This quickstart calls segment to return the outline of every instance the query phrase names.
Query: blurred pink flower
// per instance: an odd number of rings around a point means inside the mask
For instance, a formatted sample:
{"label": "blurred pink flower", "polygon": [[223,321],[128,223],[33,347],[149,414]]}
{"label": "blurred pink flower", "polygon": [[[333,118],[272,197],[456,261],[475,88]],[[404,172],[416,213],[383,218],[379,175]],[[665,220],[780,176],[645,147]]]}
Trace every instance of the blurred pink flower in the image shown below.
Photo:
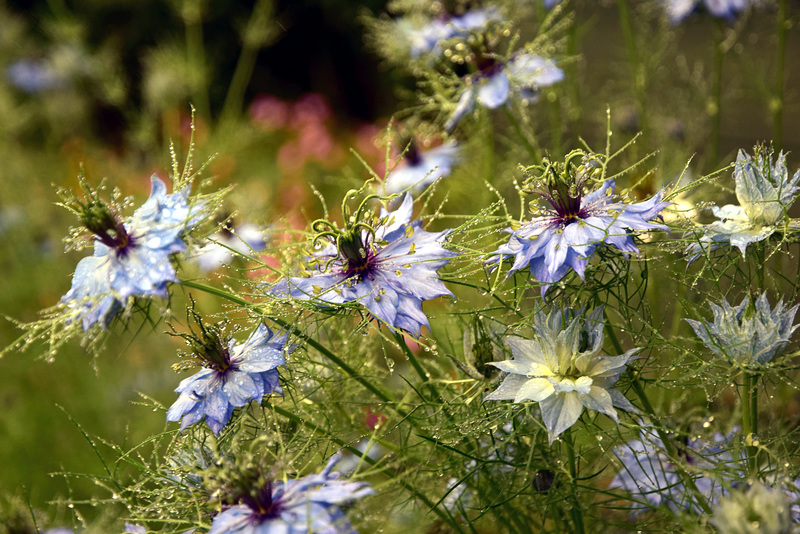
{"label": "blurred pink flower", "polygon": [[252,122],[266,131],[272,131],[281,129],[287,126],[290,113],[290,105],[277,97],[270,95],[261,94],[255,97],[252,102],[249,110]]}

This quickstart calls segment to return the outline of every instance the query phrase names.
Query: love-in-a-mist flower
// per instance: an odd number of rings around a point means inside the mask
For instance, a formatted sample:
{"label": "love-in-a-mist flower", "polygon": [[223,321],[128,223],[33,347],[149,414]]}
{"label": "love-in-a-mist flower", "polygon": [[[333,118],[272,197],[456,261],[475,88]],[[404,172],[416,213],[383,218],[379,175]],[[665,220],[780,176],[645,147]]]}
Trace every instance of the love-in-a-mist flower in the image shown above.
{"label": "love-in-a-mist flower", "polygon": [[436,274],[457,253],[444,249],[442,244],[450,231],[428,232],[421,229],[421,221],[411,221],[414,199],[407,193],[398,209],[389,213],[384,207],[375,221],[368,223],[366,211],[367,199],[363,201],[354,215],[349,217],[346,204],[349,193],[342,204],[346,222],[343,230],[326,221],[316,221],[313,228],[320,232],[314,241],[328,240],[329,244],[315,251],[304,267],[303,276],[284,279],[272,288],[273,294],[311,301],[325,307],[350,303],[358,303],[365,307],[371,315],[395,329],[402,329],[419,338],[422,326],[428,326],[428,320],[421,308],[423,301],[452,294]]}
{"label": "love-in-a-mist flower", "polygon": [[699,7],[702,6],[714,17],[732,20],[736,14],[748,8],[752,2],[751,0],[662,0],[662,3],[673,24],[679,23]]}
{"label": "love-in-a-mist flower", "polygon": [[417,58],[427,53],[441,54],[441,42],[456,37],[464,37],[473,32],[483,31],[490,23],[504,20],[497,6],[490,6],[483,9],[470,10],[457,16],[444,15],[418,26],[408,17],[401,17],[396,23],[399,32],[409,44],[411,58]]}
{"label": "love-in-a-mist flower", "polygon": [[714,318],[713,322],[690,320],[686,320],[692,327],[696,334],[713,353],[733,363],[746,366],[766,364],[785,350],[793,333],[800,325],[792,325],[799,305],[786,309],[782,300],[771,310],[766,291],[756,299],[752,307],[749,294],[738,306],[732,307],[725,299],[718,305],[710,303]]}
{"label": "love-in-a-mist flower", "polygon": [[[724,436],[718,432],[711,442],[701,439],[690,439],[685,447],[680,448],[678,453],[685,466],[676,466],[665,452],[664,444],[652,428],[641,430],[639,439],[632,440],[623,445],[615,447],[611,450],[623,465],[608,487],[626,490],[638,501],[630,504],[632,516],[648,509],[640,502],[644,501],[654,508],[665,505],[672,510],[690,510],[702,514],[703,508],[697,501],[695,490],[709,503],[714,503],[727,492],[727,487],[736,480],[725,469],[735,463],[726,446],[732,435]],[[687,476],[691,477],[694,488],[686,487]]]}
{"label": "love-in-a-mist flower", "polygon": [[773,150],[769,147],[758,145],[752,158],[745,150],[739,150],[733,175],[736,186],[735,190],[739,205],[726,205],[721,208],[714,206],[711,211],[721,220],[700,227],[702,234],[697,243],[691,244],[687,250],[690,263],[701,256],[724,246],[730,245],[738,248],[745,258],[747,245],[769,238],[773,233],[798,226],[791,222],[787,223],[787,211],[800,193],[800,171],[795,172],[791,179],[787,168],[785,154],[781,151],[773,164]]}
{"label": "love-in-a-mist flower", "polygon": [[[661,201],[662,192],[643,202],[632,204],[614,201],[613,195],[615,184],[613,179],[605,180],[599,188],[590,191],[590,179],[600,174],[592,159],[581,151],[574,151],[568,155],[565,164],[555,163],[545,160],[540,168],[542,175],[527,182],[526,191],[542,198],[546,202],[535,211],[537,216],[505,231],[512,233],[509,242],[499,247],[488,263],[495,266],[505,258],[514,258],[509,273],[528,267],[536,280],[542,284],[542,295],[554,283],[560,280],[572,269],[583,279],[588,262],[598,246],[604,243],[616,248],[626,255],[640,252],[633,240],[633,231],[669,230],[664,224],[652,222],[669,203]],[[576,167],[572,161],[581,157],[581,164]]]}
{"label": "love-in-a-mist flower", "polygon": [[628,363],[640,349],[632,349],[619,356],[603,356],[603,307],[598,307],[584,317],[567,309],[553,309],[547,317],[541,312],[536,314],[533,327],[535,332],[535,339],[509,338],[505,340],[512,352],[513,359],[500,362],[487,362],[508,374],[498,389],[487,396],[484,400],[511,400],[516,403],[538,402],[551,442],[578,420],[585,407],[600,412],[618,422],[618,414],[614,407],[633,412],[635,408],[614,386]]}
{"label": "love-in-a-mist flower", "polygon": [[335,454],[319,474],[310,475],[298,479],[274,480],[259,466],[246,471],[229,491],[226,500],[239,503],[223,511],[213,519],[209,534],[350,534],[355,532],[340,505],[374,493],[367,483],[339,479],[340,473],[331,471],[342,455]]}
{"label": "love-in-a-mist flower", "polygon": [[456,108],[446,122],[445,130],[449,132],[453,130],[460,120],[475,108],[476,103],[489,109],[495,109],[505,104],[513,94],[517,94],[524,103],[537,101],[540,89],[564,80],[564,72],[557,67],[554,61],[537,55],[526,53],[520,53],[505,62],[491,55],[480,55],[476,61],[476,65],[479,71],[466,79],[468,86],[460,95]]}
{"label": "love-in-a-mist flower", "polygon": [[76,200],[66,206],[78,215],[82,223],[94,236],[94,255],[81,260],[76,267],[71,288],[61,300],[71,311],[71,318],[82,322],[83,329],[87,330],[97,323],[104,328],[123,307],[130,297],[153,297],[168,298],[167,283],[178,281],[175,271],[170,256],[187,248],[181,236],[188,226],[196,223],[201,205],[190,206],[188,187],[178,192],[167,194],[164,182],[154,175],[151,179],[151,192],[147,201],[128,220],[123,221],[115,210],[102,202],[96,194],[87,188],[84,192],[86,197],[84,202]]}
{"label": "love-in-a-mist flower", "polygon": [[426,151],[419,151],[413,140],[404,156],[404,161],[389,173],[383,186],[386,195],[401,193],[410,190],[415,193],[421,192],[438,179],[450,174],[452,167],[457,160],[459,149],[455,143],[448,143]]}
{"label": "love-in-a-mist flower", "polygon": [[180,396],[167,412],[167,421],[181,421],[181,430],[204,419],[214,433],[218,434],[230,419],[234,408],[244,406],[251,401],[259,401],[265,396],[272,393],[283,394],[279,381],[278,366],[285,365],[285,355],[293,348],[286,346],[287,335],[276,335],[264,324],[259,325],[243,344],[238,344],[234,338],[223,339],[221,330],[217,325],[207,327],[197,320],[201,334],[181,334],[192,347],[194,362],[206,367],[192,376],[183,380],[175,390]]}

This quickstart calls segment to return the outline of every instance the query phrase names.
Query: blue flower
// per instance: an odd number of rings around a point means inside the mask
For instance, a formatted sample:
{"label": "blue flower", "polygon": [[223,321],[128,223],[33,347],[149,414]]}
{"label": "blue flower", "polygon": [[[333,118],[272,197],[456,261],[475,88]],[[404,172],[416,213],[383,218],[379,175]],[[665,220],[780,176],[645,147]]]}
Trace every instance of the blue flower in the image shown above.
{"label": "blue flower", "polygon": [[632,412],[638,411],[614,386],[629,360],[641,349],[633,349],[619,356],[603,356],[603,307],[598,307],[584,318],[567,310],[553,309],[548,316],[538,312],[533,327],[536,335],[533,340],[513,337],[505,339],[515,358],[505,361],[488,363],[509,374],[496,390],[487,396],[484,400],[511,400],[516,403],[532,401],[539,403],[543,420],[551,442],[579,419],[584,407],[601,412],[618,423],[616,407]]}
{"label": "blue flower", "polygon": [[214,518],[209,534],[304,534],[308,533],[323,534],[333,534],[356,533],[339,505],[375,493],[366,483],[339,480],[340,473],[332,472],[333,466],[339,461],[341,454],[335,454],[321,473],[287,481],[259,481],[264,485],[238,497],[241,504],[230,507]]}
{"label": "blue flower", "polygon": [[458,148],[454,143],[445,144],[424,152],[419,152],[413,142],[405,155],[405,164],[396,168],[389,173],[383,187],[385,194],[393,194],[405,192],[410,189],[416,193],[422,191],[438,179],[450,174],[453,165],[456,161],[458,156]]}
{"label": "blue flower", "polygon": [[545,162],[544,182],[530,191],[544,199],[550,205],[542,207],[544,214],[522,223],[517,229],[505,229],[512,234],[508,243],[499,247],[488,264],[496,264],[506,257],[514,257],[514,262],[508,274],[529,266],[531,274],[542,284],[542,296],[553,283],[561,280],[572,268],[583,280],[586,267],[596,248],[604,243],[619,249],[623,254],[638,253],[631,231],[659,229],[668,230],[666,225],[650,222],[670,203],[661,201],[661,191],[645,202],[633,204],[612,201],[615,184],[613,179],[606,180],[600,188],[584,195],[584,188],[588,177],[590,163],[581,164],[574,179],[569,161],[573,156],[568,156],[566,170],[558,170],[549,162]]}
{"label": "blue flower", "polygon": [[188,202],[189,188],[167,195],[165,184],[154,175],[151,179],[151,194],[147,201],[124,223],[106,207],[90,201],[83,205],[86,226],[95,236],[93,256],[82,259],[76,267],[71,288],[61,300],[71,312],[71,317],[82,321],[83,330],[87,330],[96,324],[106,327],[114,316],[123,308],[130,297],[155,297],[167,298],[167,282],[177,282],[176,273],[170,259],[171,255],[186,248],[181,236],[187,225],[196,223],[198,207],[190,207]]}
{"label": "blue flower", "polygon": [[421,221],[411,222],[413,199],[408,193],[397,211],[389,212],[383,208],[377,225],[373,228],[360,221],[365,202],[343,231],[324,221],[317,221],[330,229],[320,235],[330,239],[335,243],[318,250],[308,263],[312,270],[304,270],[303,276],[285,279],[272,287],[273,294],[311,301],[325,307],[353,302],[360,303],[376,318],[394,329],[401,329],[419,337],[422,326],[429,326],[428,319],[420,308],[423,301],[451,294],[436,273],[457,253],[443,249],[442,243],[450,230],[435,233],[421,230]]}
{"label": "blue flower", "polygon": [[414,26],[408,18],[402,18],[397,21],[397,27],[407,40],[410,46],[410,54],[413,59],[428,53],[441,54],[440,42],[456,37],[464,37],[473,32],[481,31],[491,23],[504,20],[497,6],[491,6],[487,8],[468,11],[461,15],[448,18],[444,17],[433,20],[421,26]]}
{"label": "blue flower", "polygon": [[[762,146],[756,146],[753,158],[743,150],[739,150],[733,175],[736,186],[735,191],[740,205],[726,205],[721,208],[715,206],[711,208],[714,215],[722,220],[701,227],[703,233],[698,242],[690,245],[687,249],[689,264],[703,253],[708,253],[727,245],[736,246],[745,258],[746,249],[749,244],[767,239],[774,233],[786,228],[787,211],[799,194],[800,170],[790,179],[784,152],[780,152],[773,165],[773,150]],[[788,222],[789,227],[796,228],[795,222]]]}
{"label": "blue flower", "polygon": [[6,76],[10,83],[22,91],[30,94],[39,93],[62,86],[64,81],[45,60],[25,59],[21,59],[11,64],[6,70]]}
{"label": "blue flower", "polygon": [[720,306],[710,303],[714,318],[714,322],[686,320],[692,327],[697,335],[713,353],[730,361],[743,365],[755,365],[767,363],[786,348],[793,333],[800,325],[792,325],[799,305],[785,311],[782,299],[772,311],[765,291],[756,301],[754,309],[750,307],[750,298],[748,294],[739,306],[733,307],[724,299]]}
{"label": "blue flower", "polygon": [[[610,490],[616,488],[628,491],[635,497],[644,499],[653,508],[666,504],[671,510],[691,510],[697,513],[702,513],[702,509],[693,492],[686,486],[678,468],[672,462],[664,451],[664,444],[652,429],[644,429],[640,435],[640,439],[632,440],[623,445],[614,447],[612,451],[624,467],[614,478],[609,486]],[[681,450],[682,456],[692,472],[691,476],[697,491],[710,503],[717,502],[719,498],[727,493],[726,486],[736,482],[730,475],[725,475],[725,468],[734,462],[730,453],[725,450],[724,446],[730,439],[732,435],[724,436],[718,433],[714,437],[714,442],[710,443],[701,439],[690,439],[685,450]],[[709,470],[722,475],[724,483],[713,479],[705,474],[694,474],[700,469]],[[631,503],[632,514],[635,515],[647,509],[640,501]]]}
{"label": "blue flower", "polygon": [[665,8],[673,24],[677,24],[693,12],[701,3],[709,13],[714,17],[732,20],[737,13],[746,9],[751,4],[751,0],[662,0]]}
{"label": "blue flower", "polygon": [[496,109],[507,102],[512,93],[517,93],[525,103],[538,101],[539,88],[561,82],[564,78],[564,73],[553,61],[533,54],[521,53],[510,59],[507,63],[503,63],[493,57],[483,57],[478,61],[480,72],[470,79],[470,84],[462,93],[455,109],[445,124],[445,130],[449,132],[453,130],[460,120],[474,109],[476,103],[490,109]]}
{"label": "blue flower", "polygon": [[227,347],[213,330],[210,337],[199,344],[206,350],[202,354],[195,355],[205,364],[206,368],[181,382],[175,391],[181,395],[167,412],[167,421],[181,421],[181,430],[203,419],[216,435],[229,420],[234,408],[243,406],[253,400],[260,401],[264,396],[274,392],[283,395],[276,366],[285,365],[284,350],[292,351],[286,348],[286,335],[276,336],[267,326],[262,324],[252,332],[244,344],[238,345],[234,339],[227,339]]}

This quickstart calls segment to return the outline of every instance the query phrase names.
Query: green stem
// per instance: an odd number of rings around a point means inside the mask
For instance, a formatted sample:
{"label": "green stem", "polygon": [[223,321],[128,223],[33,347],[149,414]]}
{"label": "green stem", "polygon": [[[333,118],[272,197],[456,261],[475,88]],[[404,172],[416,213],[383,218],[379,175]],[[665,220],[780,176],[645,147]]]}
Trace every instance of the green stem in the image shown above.
{"label": "green stem", "polygon": [[577,494],[578,474],[578,468],[576,456],[574,450],[574,440],[570,427],[564,431],[563,440],[566,446],[571,480],[571,493],[572,505],[570,509],[570,514],[574,524],[574,532],[578,534],[583,534],[585,530],[581,504]]}
{"label": "green stem", "polygon": [[183,15],[185,27],[185,35],[187,50],[187,59],[193,78],[200,72],[200,80],[193,79],[191,84],[193,93],[192,97],[200,114],[208,119],[210,118],[210,106],[208,94],[208,87],[207,64],[203,38],[202,19],[202,8],[197,2],[189,6],[185,0],[183,8]]}
{"label": "green stem", "polygon": [[[424,504],[442,520],[447,523],[458,532],[464,532],[458,524],[446,510],[442,510],[423,494],[418,491],[413,485],[405,481],[402,477],[398,477],[387,468],[378,466],[378,462],[370,457],[365,453],[352,446],[348,445],[346,441],[327,433],[321,428],[313,423],[302,418],[290,411],[282,408],[270,403],[270,407],[277,413],[315,432],[325,435],[332,441],[349,452],[357,456],[363,461],[368,464],[382,474],[397,482],[417,499]],[[377,442],[388,448],[395,449],[390,444],[380,441]]]}
{"label": "green stem", "polygon": [[636,95],[640,129],[642,133],[642,141],[646,152],[650,150],[648,118],[647,111],[648,111],[646,85],[646,76],[645,67],[641,60],[631,20],[630,11],[627,0],[618,0],[617,4],[619,9],[620,20],[626,45],[628,55],[631,65],[634,91]]}
{"label": "green stem", "polygon": [[715,167],[719,161],[720,153],[722,93],[722,78],[724,54],[724,30],[723,23],[719,20],[715,20],[714,59],[711,90],[711,101],[709,102],[708,111],[711,116],[711,152],[708,164],[709,168]]}
{"label": "green stem", "polygon": [[787,0],[779,0],[779,10],[777,34],[777,51],[775,84],[774,93],[770,103],[770,107],[773,115],[773,127],[774,129],[773,140],[777,149],[782,149],[783,120],[784,86],[785,86],[785,65],[787,38],[789,23],[787,16]]}
{"label": "green stem", "polygon": [[[712,511],[704,495],[698,489],[691,475],[683,468],[683,464],[678,460],[680,457],[669,436],[660,426],[653,425],[653,427],[658,435],[669,458],[676,460],[672,462],[676,468],[681,479],[685,486],[695,497],[701,508],[708,514],[712,514]],[[639,398],[646,412],[653,420],[657,419],[654,409],[646,393],[639,380],[639,375],[633,375],[631,382],[632,387]],[[624,354],[623,349],[616,335],[614,330],[608,322],[605,326],[605,331],[612,343],[617,354]]]}
{"label": "green stem", "polygon": [[[749,371],[745,371],[745,376],[742,393],[742,416],[743,428],[746,444],[752,443],[756,438],[758,427],[758,375]],[[757,473],[757,456],[758,450],[757,446],[751,445],[746,445],[745,449],[746,453],[746,461],[749,473],[753,476]]]}
{"label": "green stem", "polygon": [[536,147],[532,143],[524,134],[518,121],[506,106],[501,106],[508,120],[515,132],[533,160],[532,163],[537,164],[541,163],[541,151]]}
{"label": "green stem", "polygon": [[[425,384],[431,386],[430,381],[430,377],[421,364],[416,356],[406,343],[402,334],[398,332],[394,332],[395,339],[409,362]],[[438,402],[443,403],[443,400],[438,391],[435,387],[430,387],[433,396]]]}

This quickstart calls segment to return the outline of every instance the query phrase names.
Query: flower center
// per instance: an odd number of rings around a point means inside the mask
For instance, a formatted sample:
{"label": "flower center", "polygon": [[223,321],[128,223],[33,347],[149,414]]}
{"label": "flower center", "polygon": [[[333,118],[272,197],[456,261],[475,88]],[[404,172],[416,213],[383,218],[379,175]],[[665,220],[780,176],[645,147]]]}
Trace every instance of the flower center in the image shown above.
{"label": "flower center", "polygon": [[273,495],[273,482],[268,480],[255,492],[244,495],[239,500],[253,511],[253,518],[255,523],[260,523],[265,520],[277,518],[280,514],[283,507],[280,498],[275,499]]}
{"label": "flower center", "polygon": [[369,233],[366,237],[362,235],[362,231],[359,227],[355,227],[341,234],[337,240],[338,251],[343,261],[343,270],[348,277],[360,275],[369,270],[374,253],[369,243]]}
{"label": "flower center", "polygon": [[83,208],[81,215],[81,220],[85,227],[96,236],[98,240],[108,247],[115,250],[118,256],[125,255],[135,243],[133,236],[129,235],[122,222],[107,206],[100,202],[88,202]]}

